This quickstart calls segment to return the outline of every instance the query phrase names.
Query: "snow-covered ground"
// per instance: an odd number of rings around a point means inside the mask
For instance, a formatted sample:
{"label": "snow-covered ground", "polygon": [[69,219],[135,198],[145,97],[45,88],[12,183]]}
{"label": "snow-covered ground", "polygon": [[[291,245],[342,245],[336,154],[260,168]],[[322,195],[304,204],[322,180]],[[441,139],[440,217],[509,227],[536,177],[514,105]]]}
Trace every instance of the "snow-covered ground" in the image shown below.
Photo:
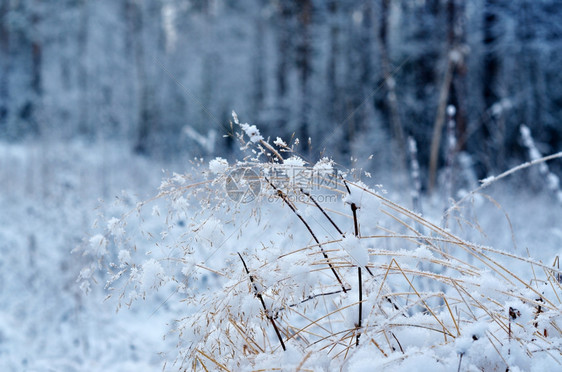
{"label": "snow-covered ground", "polygon": [[4,371],[153,371],[161,368],[162,358],[159,353],[175,349],[172,342],[163,342],[162,337],[167,331],[168,316],[162,317],[162,310],[152,315],[157,306],[158,299],[129,311],[115,312],[115,306],[110,302],[104,302],[103,283],[93,289],[89,296],[84,296],[76,281],[85,260],[79,254],[70,254],[90,234],[96,215],[108,212],[99,199],[113,199],[124,190],[146,196],[159,182],[161,167],[142,158],[133,157],[116,144],[90,145],[79,143],[63,143],[12,145],[1,143],[0,148],[0,312],[0,369]]}
{"label": "snow-covered ground", "polygon": [[[243,370],[277,367],[359,371],[378,367],[390,370],[506,370],[553,370],[561,365],[560,327],[561,292],[555,272],[548,270],[562,250],[562,210],[546,189],[539,192],[517,183],[539,174],[525,170],[520,177],[501,180],[469,198],[444,221],[441,217],[446,197],[423,198],[424,217],[410,212],[410,186],[384,190],[384,170],[356,182],[328,184],[323,188],[304,188],[323,206],[321,211],[304,192],[278,187],[280,168],[291,183],[301,163],[295,158],[282,165],[253,164],[262,185],[256,199],[242,205],[232,192],[232,182],[247,191],[252,179],[229,178],[229,172],[241,166],[219,160],[205,159],[167,165],[131,155],[118,144],[33,143],[0,146],[0,366],[1,370],[108,371],[176,370],[180,367]],[[309,169],[326,172],[330,166],[325,162]],[[357,206],[357,239],[351,204]],[[360,292],[362,296],[362,325],[358,324]],[[363,268],[360,288],[357,264]]]}

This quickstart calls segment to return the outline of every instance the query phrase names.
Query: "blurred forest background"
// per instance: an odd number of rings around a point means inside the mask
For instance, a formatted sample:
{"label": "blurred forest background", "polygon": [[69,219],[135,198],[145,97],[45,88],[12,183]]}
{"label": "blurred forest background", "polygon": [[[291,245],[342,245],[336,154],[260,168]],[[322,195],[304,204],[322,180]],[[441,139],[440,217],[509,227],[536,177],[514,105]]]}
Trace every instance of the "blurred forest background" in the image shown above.
{"label": "blurred forest background", "polygon": [[[453,165],[457,185],[432,207],[439,217],[450,196],[456,197],[460,188],[473,189],[479,180],[530,159],[519,129],[521,124],[529,126],[539,152],[546,155],[562,149],[562,2],[558,0],[85,0],[0,0],[0,370],[38,370],[87,371],[159,370],[164,353],[175,351],[175,337],[160,342],[168,321],[182,316],[163,292],[143,305],[116,316],[113,302],[102,303],[106,295],[102,284],[83,297],[76,281],[85,259],[69,252],[89,238],[96,213],[104,220],[122,213],[107,203],[99,205],[98,199],[117,200],[133,209],[138,201],[155,194],[164,169],[187,173],[194,156],[236,158],[240,150],[229,123],[234,109],[242,121],[257,125],[264,137],[300,138],[299,153],[311,162],[326,154],[346,167],[363,167],[373,174],[375,183],[392,184],[396,174],[402,175],[393,195],[410,208],[408,169],[408,136],[417,142],[422,188],[428,192],[432,184],[442,189]],[[531,187],[527,194],[504,192],[519,217],[512,220],[514,231],[527,227],[532,214],[536,225],[548,229],[559,221],[550,199],[534,203],[532,193],[545,187],[545,177],[526,177],[521,180]],[[496,222],[505,217],[490,213],[486,219],[495,230],[488,243],[499,248],[510,247],[513,232],[501,230]],[[562,236],[531,229],[525,240],[559,248]],[[560,173],[560,161],[549,164],[554,173]]]}
{"label": "blurred forest background", "polygon": [[236,146],[222,135],[229,133],[230,112],[235,109],[242,119],[257,125],[266,136],[290,138],[293,133],[305,143],[310,136],[311,146],[301,146],[301,151],[316,158],[325,148],[334,157],[375,153],[381,166],[388,165],[388,155],[403,152],[407,135],[417,140],[422,168],[428,170],[435,127],[442,128],[447,104],[456,106],[457,150],[469,153],[478,178],[521,161],[525,155],[519,139],[519,124],[529,125],[544,154],[558,149],[562,140],[562,6],[558,0],[340,0],[155,0],[45,1],[29,0],[4,0],[0,6],[0,137],[5,141],[73,139],[78,137],[88,141],[115,140],[126,144],[132,151],[169,160],[185,154],[226,154]]}

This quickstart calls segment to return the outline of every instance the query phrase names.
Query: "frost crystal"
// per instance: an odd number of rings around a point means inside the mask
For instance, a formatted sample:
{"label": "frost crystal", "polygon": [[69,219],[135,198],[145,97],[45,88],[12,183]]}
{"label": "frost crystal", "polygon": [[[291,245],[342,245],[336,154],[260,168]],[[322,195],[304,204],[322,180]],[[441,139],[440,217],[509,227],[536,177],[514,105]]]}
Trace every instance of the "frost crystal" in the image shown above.
{"label": "frost crystal", "polygon": [[94,235],[96,236],[91,237],[89,241],[91,249],[93,254],[97,256],[101,256],[107,252],[107,246],[108,242],[106,238],[100,234]]}
{"label": "frost crystal", "polygon": [[183,196],[173,200],[172,202],[172,206],[176,211],[180,211],[188,208],[190,205],[189,201]]}
{"label": "frost crystal", "polygon": [[487,186],[493,182],[495,181],[495,176],[490,176],[481,180],[480,181],[482,185],[483,186]]}
{"label": "frost crystal", "polygon": [[107,228],[112,235],[115,236],[119,236],[124,234],[125,233],[124,229],[120,224],[120,220],[114,217],[109,220],[107,224]]}
{"label": "frost crystal", "polygon": [[128,250],[120,250],[118,256],[118,258],[122,265],[127,264],[131,261],[131,256]]}
{"label": "frost crystal", "polygon": [[80,285],[79,287],[81,291],[85,294],[87,294],[91,291],[90,282],[88,281],[83,281]]}
{"label": "frost crystal", "polygon": [[255,143],[261,141],[259,140],[263,140],[263,137],[261,136],[259,131],[255,125],[250,125],[246,123],[244,124],[240,124],[240,125],[242,129],[250,139],[251,141]]}
{"label": "frost crystal", "polygon": [[232,111],[233,121],[234,119],[235,124],[239,124],[239,120],[236,112],[234,111]]}
{"label": "frost crystal", "polygon": [[334,161],[326,157],[325,157],[321,159],[314,165],[313,169],[319,173],[321,175],[327,175],[331,174],[333,170],[333,167]]}
{"label": "frost crystal", "polygon": [[160,216],[160,211],[157,205],[155,205],[154,207],[153,205],[152,212],[152,216]]}
{"label": "frost crystal", "polygon": [[164,270],[163,269],[159,262],[154,259],[150,259],[142,265],[142,273],[140,279],[141,285],[141,289],[144,291],[151,289],[156,289],[162,285],[165,280]]}
{"label": "frost crystal", "polygon": [[278,146],[281,147],[287,147],[286,141],[285,143],[280,137],[277,137],[275,141],[273,143]]}
{"label": "frost crystal", "polygon": [[285,160],[284,163],[286,165],[298,167],[301,167],[305,165],[305,163],[300,157],[296,156],[293,156],[288,159]]}
{"label": "frost crystal", "polygon": [[78,281],[82,280],[86,280],[91,278],[93,274],[92,269],[87,267],[81,270],[79,274]]}
{"label": "frost crystal", "polygon": [[228,161],[220,157],[217,157],[209,162],[209,167],[210,171],[216,174],[224,174],[228,168]]}

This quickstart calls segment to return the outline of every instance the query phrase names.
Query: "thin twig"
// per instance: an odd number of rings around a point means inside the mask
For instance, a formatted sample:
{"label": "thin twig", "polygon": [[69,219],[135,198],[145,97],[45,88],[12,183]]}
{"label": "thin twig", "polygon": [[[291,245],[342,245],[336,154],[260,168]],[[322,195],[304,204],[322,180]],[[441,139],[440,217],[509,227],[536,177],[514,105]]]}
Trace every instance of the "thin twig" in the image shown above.
{"label": "thin twig", "polygon": [[332,219],[326,212],[312,196],[311,194],[307,192],[302,188],[299,190],[308,197],[323,214],[337,231],[343,236],[344,234],[342,231]]}
{"label": "thin twig", "polygon": [[528,162],[523,163],[504,172],[499,175],[492,178],[481,181],[482,185],[466,194],[466,195],[459,200],[454,203],[449,209],[446,213],[453,209],[473,195],[501,179],[506,177],[516,172],[521,170],[535,165],[544,162],[559,158],[562,158],[562,152],[557,152],[557,153],[547,156]]}
{"label": "thin twig", "polygon": [[273,326],[277,336],[279,340],[284,351],[286,351],[286,348],[279,330],[274,320],[270,315],[267,309],[265,302],[254,281],[253,277],[250,273],[243,258],[239,252],[238,254],[243,264],[244,268],[246,272],[249,276],[251,282],[256,296],[257,296],[260,301],[262,305],[267,318],[269,319]]}
{"label": "thin twig", "polygon": [[260,144],[261,144],[274,154],[280,161],[282,163],[284,163],[284,159],[283,158],[276,149],[273,148],[269,143],[262,139],[260,140]]}
{"label": "thin twig", "polygon": [[357,210],[358,208],[356,204],[355,203],[351,203],[351,209],[353,214],[354,226],[355,236],[358,237],[359,237],[359,228],[357,216]]}
{"label": "thin twig", "polygon": [[358,267],[358,280],[359,300],[358,304],[359,308],[359,315],[357,327],[358,329],[356,339],[356,346],[360,345],[359,344],[359,339],[361,334],[360,332],[362,325],[362,303],[363,299],[362,292],[362,276],[361,267]]}
{"label": "thin twig", "polygon": [[[203,352],[203,351],[199,349],[195,350],[205,357],[210,361],[214,363],[217,367],[220,367],[220,369],[228,372],[230,370],[210,356]],[[199,358],[199,360],[203,366],[203,364],[202,361]],[[206,369],[205,366],[204,368]]]}
{"label": "thin twig", "polygon": [[[351,205],[351,209],[353,214],[355,236],[358,238],[360,237],[359,229],[359,225],[357,215],[357,211],[359,208],[356,204],[352,202],[350,205]],[[350,195],[351,195],[351,191],[347,184],[346,180],[342,178],[344,184],[349,194]],[[375,276],[372,272],[369,267],[365,266],[366,269],[371,276]]]}
{"label": "thin twig", "polygon": [[394,338],[398,344],[398,345],[400,349],[403,354],[405,353],[403,348],[401,344],[393,332],[390,332],[391,334]]}
{"label": "thin twig", "polygon": [[338,291],[334,291],[325,293],[321,293],[313,295],[310,295],[306,298],[297,303],[294,303],[274,310],[273,313],[275,313],[274,319],[276,319],[278,315],[279,312],[288,308],[292,308],[296,306],[300,305],[316,298],[319,297],[342,293],[344,291],[340,290],[336,290]]}
{"label": "thin twig", "polygon": [[458,368],[457,372],[460,372],[461,370],[461,366],[462,360],[464,353],[460,353]]}

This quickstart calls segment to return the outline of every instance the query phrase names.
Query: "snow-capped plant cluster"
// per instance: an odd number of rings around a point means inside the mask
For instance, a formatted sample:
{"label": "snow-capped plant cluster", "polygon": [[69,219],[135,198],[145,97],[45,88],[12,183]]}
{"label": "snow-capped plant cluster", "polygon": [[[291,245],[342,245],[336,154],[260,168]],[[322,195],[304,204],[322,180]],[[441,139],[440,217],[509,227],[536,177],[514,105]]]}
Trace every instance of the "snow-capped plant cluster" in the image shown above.
{"label": "snow-capped plant cluster", "polygon": [[[271,145],[253,125],[241,124],[234,115],[243,149],[250,153],[245,159],[231,163],[218,157],[207,163],[199,158],[190,174],[175,174],[163,181],[157,196],[117,219],[109,218],[100,234],[91,238],[85,252],[95,259],[80,275],[81,287],[86,291],[101,268],[110,274],[105,278],[110,295],[118,298],[118,306],[166,291],[178,296],[168,296],[163,305],[170,301],[182,302],[174,327],[178,337],[178,356],[172,368],[199,370],[265,370],[270,369],[368,371],[379,368],[407,370],[555,370],[562,364],[562,291],[559,270],[541,261],[469,242],[388,198],[378,185],[373,188],[341,171],[326,157],[313,165],[295,154],[295,146],[278,137]],[[139,248],[147,243],[153,247],[149,252]],[[462,213],[462,202],[454,206]]]}

